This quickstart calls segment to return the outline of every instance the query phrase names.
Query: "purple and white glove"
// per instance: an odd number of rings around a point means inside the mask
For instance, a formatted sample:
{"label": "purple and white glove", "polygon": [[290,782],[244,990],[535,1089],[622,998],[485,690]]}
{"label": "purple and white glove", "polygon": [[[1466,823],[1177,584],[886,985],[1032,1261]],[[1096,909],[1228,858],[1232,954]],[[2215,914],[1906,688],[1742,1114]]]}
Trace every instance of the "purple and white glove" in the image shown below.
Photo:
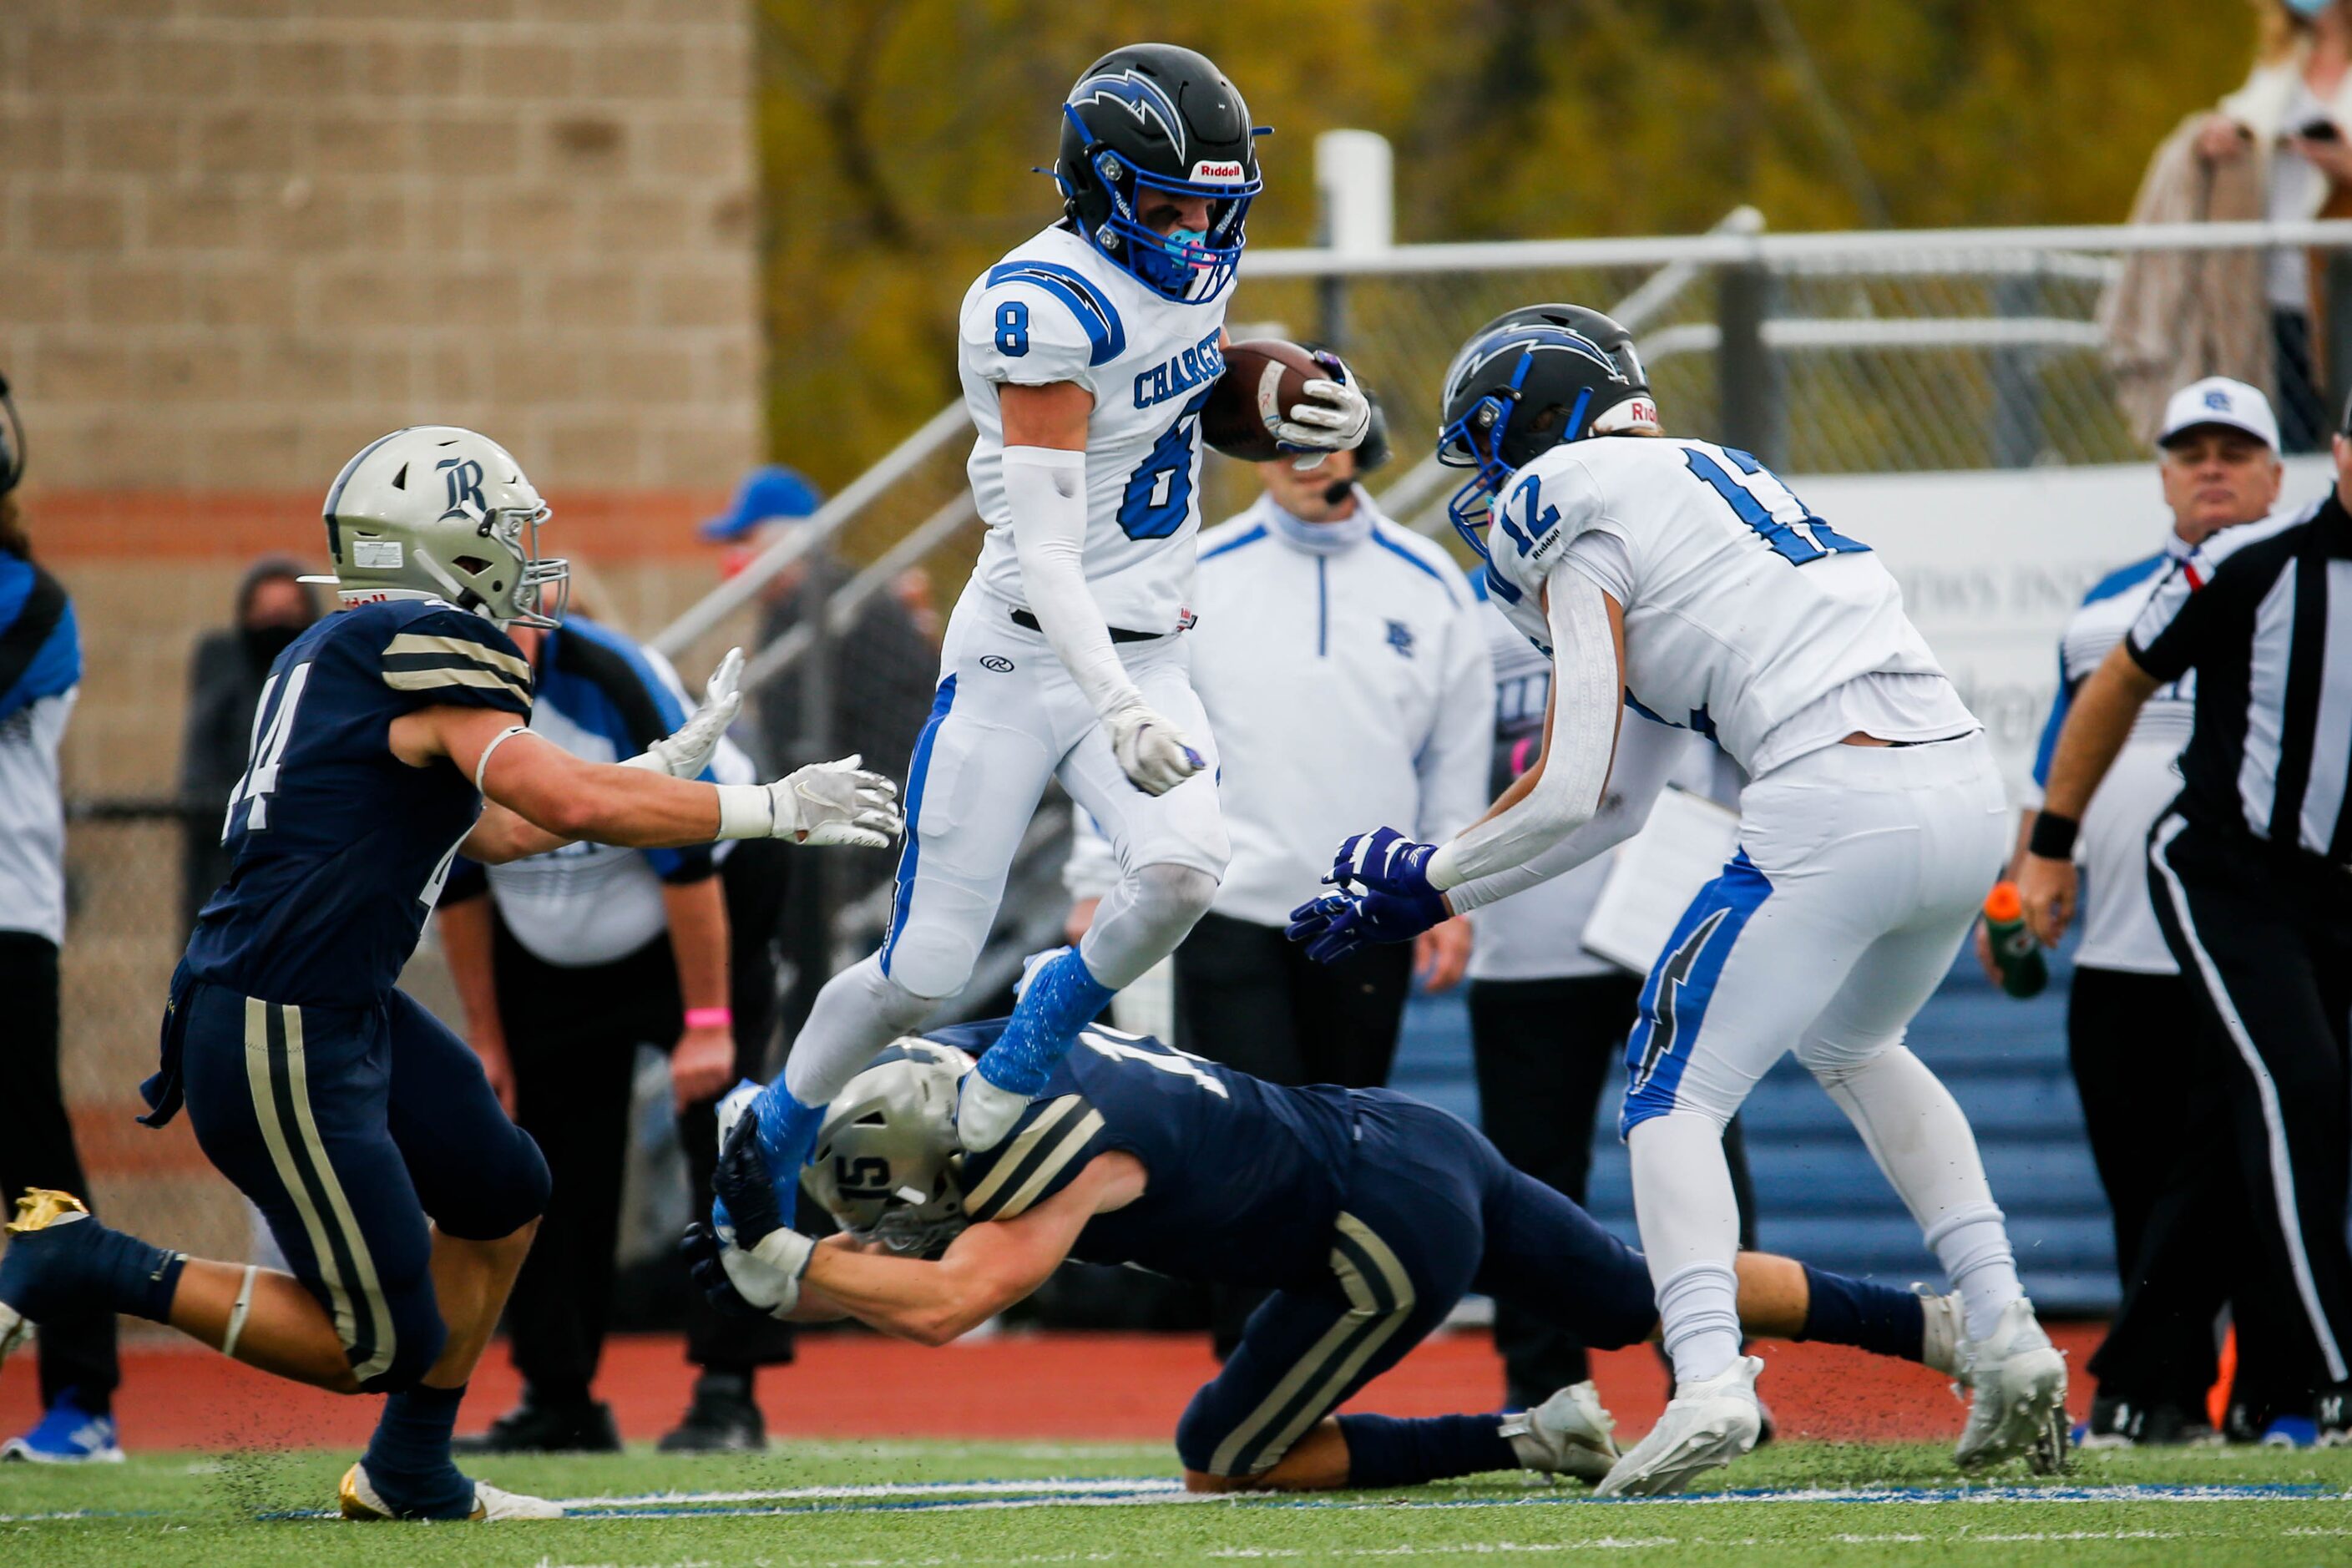
{"label": "purple and white glove", "polygon": [[1319,964],[1332,964],[1370,945],[1407,942],[1451,917],[1441,895],[1432,894],[1427,900],[1408,900],[1376,891],[1357,895],[1330,894],[1296,908],[1285,933],[1289,942],[1307,943],[1307,957]]}
{"label": "purple and white glove", "polygon": [[1433,900],[1440,896],[1428,881],[1425,869],[1437,847],[1412,841],[1392,828],[1382,827],[1367,834],[1357,834],[1344,840],[1334,858],[1331,873],[1323,879],[1345,890],[1360,888],[1411,900]]}

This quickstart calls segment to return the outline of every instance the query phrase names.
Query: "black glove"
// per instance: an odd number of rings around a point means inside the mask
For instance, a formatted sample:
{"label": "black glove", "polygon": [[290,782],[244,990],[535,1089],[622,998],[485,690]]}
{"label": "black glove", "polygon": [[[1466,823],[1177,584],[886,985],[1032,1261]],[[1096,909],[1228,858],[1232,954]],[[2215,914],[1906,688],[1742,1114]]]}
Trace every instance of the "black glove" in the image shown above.
{"label": "black glove", "polygon": [[732,1284],[720,1259],[721,1241],[713,1230],[698,1223],[689,1224],[679,1244],[679,1251],[688,1262],[689,1275],[696,1287],[718,1311],[732,1318],[765,1319],[770,1315],[743,1299]]}

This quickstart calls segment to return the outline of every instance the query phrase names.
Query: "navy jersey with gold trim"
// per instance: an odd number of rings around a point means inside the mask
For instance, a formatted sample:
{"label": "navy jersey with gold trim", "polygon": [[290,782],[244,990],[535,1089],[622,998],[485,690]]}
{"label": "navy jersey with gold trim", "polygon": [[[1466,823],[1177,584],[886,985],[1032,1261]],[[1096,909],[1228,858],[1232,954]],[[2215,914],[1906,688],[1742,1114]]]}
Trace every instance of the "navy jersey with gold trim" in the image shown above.
{"label": "navy jersey with gold trim", "polygon": [[[1071,1253],[1087,1262],[1131,1265],[1181,1278],[1273,1287],[1311,1284],[1328,1276],[1329,1238],[1351,1168],[1354,1123],[1349,1090],[1327,1086],[1296,1089],[1269,1084],[1147,1037],[1094,1025],[1085,1030],[1013,1132],[988,1152],[964,1156],[961,1177],[967,1214],[976,1220],[1012,1218],[1061,1190],[1099,1152],[1123,1150],[1138,1158],[1148,1171],[1147,1191],[1136,1203],[1090,1220]],[[1003,1030],[1003,1019],[930,1032],[928,1037],[978,1056]]]}
{"label": "navy jersey with gold trim", "polygon": [[404,765],[389,748],[391,721],[414,710],[438,705],[478,706],[530,718],[532,670],[515,645],[494,623],[435,599],[369,604],[321,618],[277,658],[258,705],[247,770],[232,794],[221,840],[231,855],[230,877],[202,908],[185,958],[193,976],[267,1001],[297,1005],[362,1005],[382,1000],[413,952],[459,845],[479,816],[481,799],[470,778],[445,760],[421,769]]}

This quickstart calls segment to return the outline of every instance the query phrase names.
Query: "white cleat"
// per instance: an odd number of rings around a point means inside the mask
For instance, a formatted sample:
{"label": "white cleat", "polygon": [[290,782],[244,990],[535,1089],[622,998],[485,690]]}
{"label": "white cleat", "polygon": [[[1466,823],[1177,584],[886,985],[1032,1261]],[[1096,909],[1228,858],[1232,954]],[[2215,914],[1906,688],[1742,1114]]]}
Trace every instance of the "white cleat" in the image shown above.
{"label": "white cleat", "polygon": [[1596,1489],[1597,1495],[1612,1497],[1660,1495],[1680,1491],[1704,1473],[1727,1466],[1753,1448],[1761,1429],[1761,1415],[1754,1385],[1764,1363],[1757,1357],[1740,1357],[1717,1376],[1682,1386],[1648,1436],[1615,1463]]}
{"label": "white cleat", "polygon": [[[475,1521],[558,1519],[564,1516],[562,1506],[546,1500],[512,1492],[478,1480],[474,1483],[476,1503],[468,1520]],[[373,1521],[395,1520],[402,1517],[379,1495],[360,1462],[348,1470],[339,1489],[339,1511],[344,1520]]]}
{"label": "white cleat", "polygon": [[1924,1365],[1939,1373],[1957,1378],[1961,1374],[1965,1337],[1965,1318],[1958,1292],[1937,1295],[1927,1285],[1915,1281],[1911,1289],[1920,1300],[1925,1323],[1921,1359]]}
{"label": "white cleat", "polygon": [[1594,1384],[1589,1380],[1559,1389],[1538,1407],[1506,1418],[1500,1429],[1524,1468],[1599,1482],[1622,1456],[1612,1434],[1615,1421],[1600,1403]]}
{"label": "white cleat", "polygon": [[980,1153],[994,1148],[1010,1133],[1030,1105],[1030,1098],[991,1083],[975,1069],[964,1075],[955,1113],[956,1131],[961,1147],[969,1153]]}
{"label": "white cleat", "polygon": [[2039,1325],[2030,1301],[2021,1298],[2005,1306],[1991,1335],[1964,1346],[1959,1379],[1971,1396],[1970,1410],[1955,1455],[1961,1468],[1981,1468],[2023,1455],[2036,1472],[2053,1473],[2064,1468],[2070,1424],[2065,1406],[2066,1375],[2063,1358]]}

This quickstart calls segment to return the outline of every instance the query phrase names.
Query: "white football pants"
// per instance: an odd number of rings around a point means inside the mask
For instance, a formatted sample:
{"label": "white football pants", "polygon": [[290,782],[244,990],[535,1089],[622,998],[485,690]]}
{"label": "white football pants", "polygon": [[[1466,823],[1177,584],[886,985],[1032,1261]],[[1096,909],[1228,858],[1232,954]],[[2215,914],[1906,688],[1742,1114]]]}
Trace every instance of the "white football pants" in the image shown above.
{"label": "white football pants", "polygon": [[1989,744],[1981,735],[1919,747],[1831,746],[1790,761],[1742,792],[1739,854],[1692,901],[1648,977],[1628,1049],[1629,1083],[1620,1126],[1631,1144],[1638,1222],[1654,1279],[1663,1287],[1696,1266],[1727,1279],[1738,1240],[1728,1175],[1720,1173],[1719,1132],[1763,1074],[1791,1048],[1844,1110],[1952,1273],[2007,1272],[2008,1250],[1970,1129],[1947,1090],[1902,1045],[1909,1021],[1944,978],[2009,846],[2006,798]]}
{"label": "white football pants", "polygon": [[879,953],[828,981],[788,1059],[787,1088],[805,1105],[830,1098],[882,1047],[965,986],[993,922],[1012,862],[1049,780],[1055,777],[1102,827],[1123,872],[1080,952],[1104,984],[1121,988],[1173,949],[1210,902],[1230,853],[1216,795],[1217,752],[1205,713],[1189,683],[1189,651],[1181,634],[1116,647],[1144,700],[1177,725],[1207,763],[1202,772],[1157,798],[1136,788],[1120,770],[1101,721],[1042,635],[1013,623],[1009,605],[974,583],[961,595],[946,631],[935,707],[917,742],[903,789],[908,828],[898,871],[891,920]]}

